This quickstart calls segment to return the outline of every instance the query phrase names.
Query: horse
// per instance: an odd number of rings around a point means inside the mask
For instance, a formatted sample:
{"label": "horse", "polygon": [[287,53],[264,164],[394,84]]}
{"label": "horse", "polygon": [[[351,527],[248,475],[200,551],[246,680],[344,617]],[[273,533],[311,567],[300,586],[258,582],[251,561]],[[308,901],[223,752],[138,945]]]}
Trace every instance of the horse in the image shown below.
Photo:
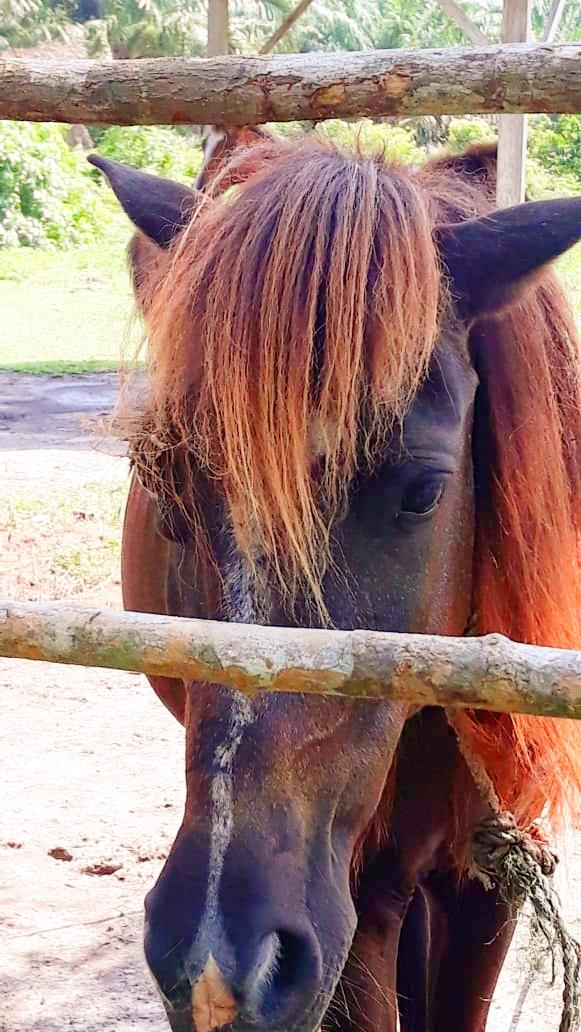
{"label": "horse", "polygon": [[[224,192],[231,187],[242,183],[255,169],[255,165],[263,163],[265,147],[270,142],[274,143],[273,136],[259,127],[250,125],[238,127],[212,125],[207,128],[202,140],[203,161],[194,185],[197,190],[206,190],[212,185],[214,191]],[[247,151],[243,165],[238,152],[236,164],[228,165],[235,151],[239,152],[243,149]],[[260,151],[252,153],[253,148],[262,144]],[[222,174],[227,166],[228,173]]]}
{"label": "horse", "polygon": [[[539,201],[494,211],[493,154],[478,148],[410,170],[309,138],[257,148],[252,172],[227,196],[212,197],[94,156],[146,246],[131,246],[134,282],[149,340],[149,394],[125,425],[134,472],[125,517],[122,564],[124,603],[128,609],[250,623],[461,635],[498,631],[520,641],[573,648],[581,643],[579,540],[581,517],[581,359],[573,316],[548,264],[581,238],[581,199]],[[523,829],[544,814],[556,822],[580,781],[578,727],[566,720],[292,694],[248,696],[214,685],[150,676],[151,687],[185,728],[187,796],[182,824],[157,882],[146,898],[145,954],[173,1032],[249,1031],[333,1032],[481,1032],[515,924],[500,885],[468,877],[474,831],[490,813],[492,795]]]}

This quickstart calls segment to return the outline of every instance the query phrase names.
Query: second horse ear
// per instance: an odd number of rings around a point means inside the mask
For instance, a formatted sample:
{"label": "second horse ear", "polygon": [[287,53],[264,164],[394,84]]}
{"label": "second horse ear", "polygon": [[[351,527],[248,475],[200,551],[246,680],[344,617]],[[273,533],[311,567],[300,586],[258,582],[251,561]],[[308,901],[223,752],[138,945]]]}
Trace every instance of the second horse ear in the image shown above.
{"label": "second horse ear", "polygon": [[175,237],[187,225],[200,202],[201,196],[199,192],[170,180],[150,175],[133,168],[92,153],[87,159],[104,174],[123,209],[133,223],[148,239],[161,248],[167,248]]}
{"label": "second horse ear", "polygon": [[127,253],[129,269],[133,285],[135,298],[144,315],[148,314],[150,303],[153,298],[156,286],[163,277],[169,264],[169,259],[165,251],[138,230],[133,236],[129,244]]}
{"label": "second horse ear", "polygon": [[517,300],[520,292],[542,268],[581,239],[581,197],[560,200],[531,202],[494,212],[490,215],[456,224],[440,226],[435,233],[441,257],[449,279],[452,296],[463,318],[471,319],[501,309]]}

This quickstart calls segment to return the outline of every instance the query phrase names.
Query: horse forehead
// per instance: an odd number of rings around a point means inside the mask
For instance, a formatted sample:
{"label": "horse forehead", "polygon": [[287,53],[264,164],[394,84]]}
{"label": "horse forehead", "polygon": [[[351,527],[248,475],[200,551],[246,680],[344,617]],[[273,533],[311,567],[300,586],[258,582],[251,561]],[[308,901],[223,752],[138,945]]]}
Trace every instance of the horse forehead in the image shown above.
{"label": "horse forehead", "polygon": [[439,427],[453,432],[463,428],[478,382],[478,377],[469,355],[467,345],[467,335],[465,331],[457,340],[452,340],[451,346],[446,346],[446,341],[437,345],[431,361],[428,378],[416,395],[410,407],[406,421],[406,430],[409,432],[414,424]]}
{"label": "horse forehead", "polygon": [[[452,332],[449,336],[445,334],[436,348],[431,362],[429,380],[416,394],[408,410],[405,428],[406,436],[414,437],[423,435],[436,427],[443,433],[448,431],[455,435],[463,428],[466,415],[473,397],[478,378],[468,354],[466,334]],[[336,419],[330,415],[324,419],[316,413],[312,418],[309,428],[309,450],[313,461],[322,458],[334,449],[340,428]]]}

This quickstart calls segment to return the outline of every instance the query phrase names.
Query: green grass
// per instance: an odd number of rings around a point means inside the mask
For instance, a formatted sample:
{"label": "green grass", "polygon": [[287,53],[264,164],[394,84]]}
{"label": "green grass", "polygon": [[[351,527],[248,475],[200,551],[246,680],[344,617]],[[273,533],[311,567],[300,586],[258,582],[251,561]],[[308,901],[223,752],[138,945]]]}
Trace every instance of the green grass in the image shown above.
{"label": "green grass", "polygon": [[99,372],[118,369],[122,354],[136,339],[136,327],[131,322],[133,305],[125,258],[125,249],[131,233],[129,223],[121,216],[108,224],[106,237],[103,241],[65,251],[40,251],[25,249],[0,251],[0,309],[2,313],[2,332],[0,336],[0,369],[21,372],[53,374]]}
{"label": "green grass", "polygon": [[79,486],[68,482],[65,494],[54,492],[54,484],[50,481],[35,482],[34,494],[30,492],[30,487],[18,482],[11,483],[0,496],[0,524],[15,526],[22,522],[41,517],[48,522],[65,525],[75,518],[88,519],[98,519],[105,524],[120,528],[128,482],[124,477],[117,480],[84,481]]}
{"label": "green grass", "polygon": [[[133,307],[125,259],[125,249],[131,233],[129,223],[119,215],[107,228],[106,239],[102,242],[66,251],[37,251],[26,249],[0,252],[0,310],[2,314],[2,331],[0,335],[0,370],[20,372],[53,374],[102,372],[117,369],[123,354],[130,354],[138,339],[138,327],[130,321]],[[558,262],[559,270],[574,304],[578,320],[581,325],[581,245],[577,245]]]}

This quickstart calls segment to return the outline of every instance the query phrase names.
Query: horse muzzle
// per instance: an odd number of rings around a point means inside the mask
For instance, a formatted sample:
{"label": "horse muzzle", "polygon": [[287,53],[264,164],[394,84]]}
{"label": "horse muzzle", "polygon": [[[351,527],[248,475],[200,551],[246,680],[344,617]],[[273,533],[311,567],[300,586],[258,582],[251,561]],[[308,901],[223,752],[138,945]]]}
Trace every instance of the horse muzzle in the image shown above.
{"label": "horse muzzle", "polygon": [[[207,953],[202,971],[192,955],[179,961],[176,950],[176,978],[172,985],[161,986],[153,970],[165,1007],[172,1032],[212,1032],[216,1029],[228,1028],[235,1032],[311,1032],[319,1026],[333,987],[326,982],[320,948],[313,930],[308,927],[296,928],[291,931],[280,929],[253,940],[255,944],[235,959],[227,951],[222,960],[211,952]],[[200,956],[196,947],[192,952]]]}

